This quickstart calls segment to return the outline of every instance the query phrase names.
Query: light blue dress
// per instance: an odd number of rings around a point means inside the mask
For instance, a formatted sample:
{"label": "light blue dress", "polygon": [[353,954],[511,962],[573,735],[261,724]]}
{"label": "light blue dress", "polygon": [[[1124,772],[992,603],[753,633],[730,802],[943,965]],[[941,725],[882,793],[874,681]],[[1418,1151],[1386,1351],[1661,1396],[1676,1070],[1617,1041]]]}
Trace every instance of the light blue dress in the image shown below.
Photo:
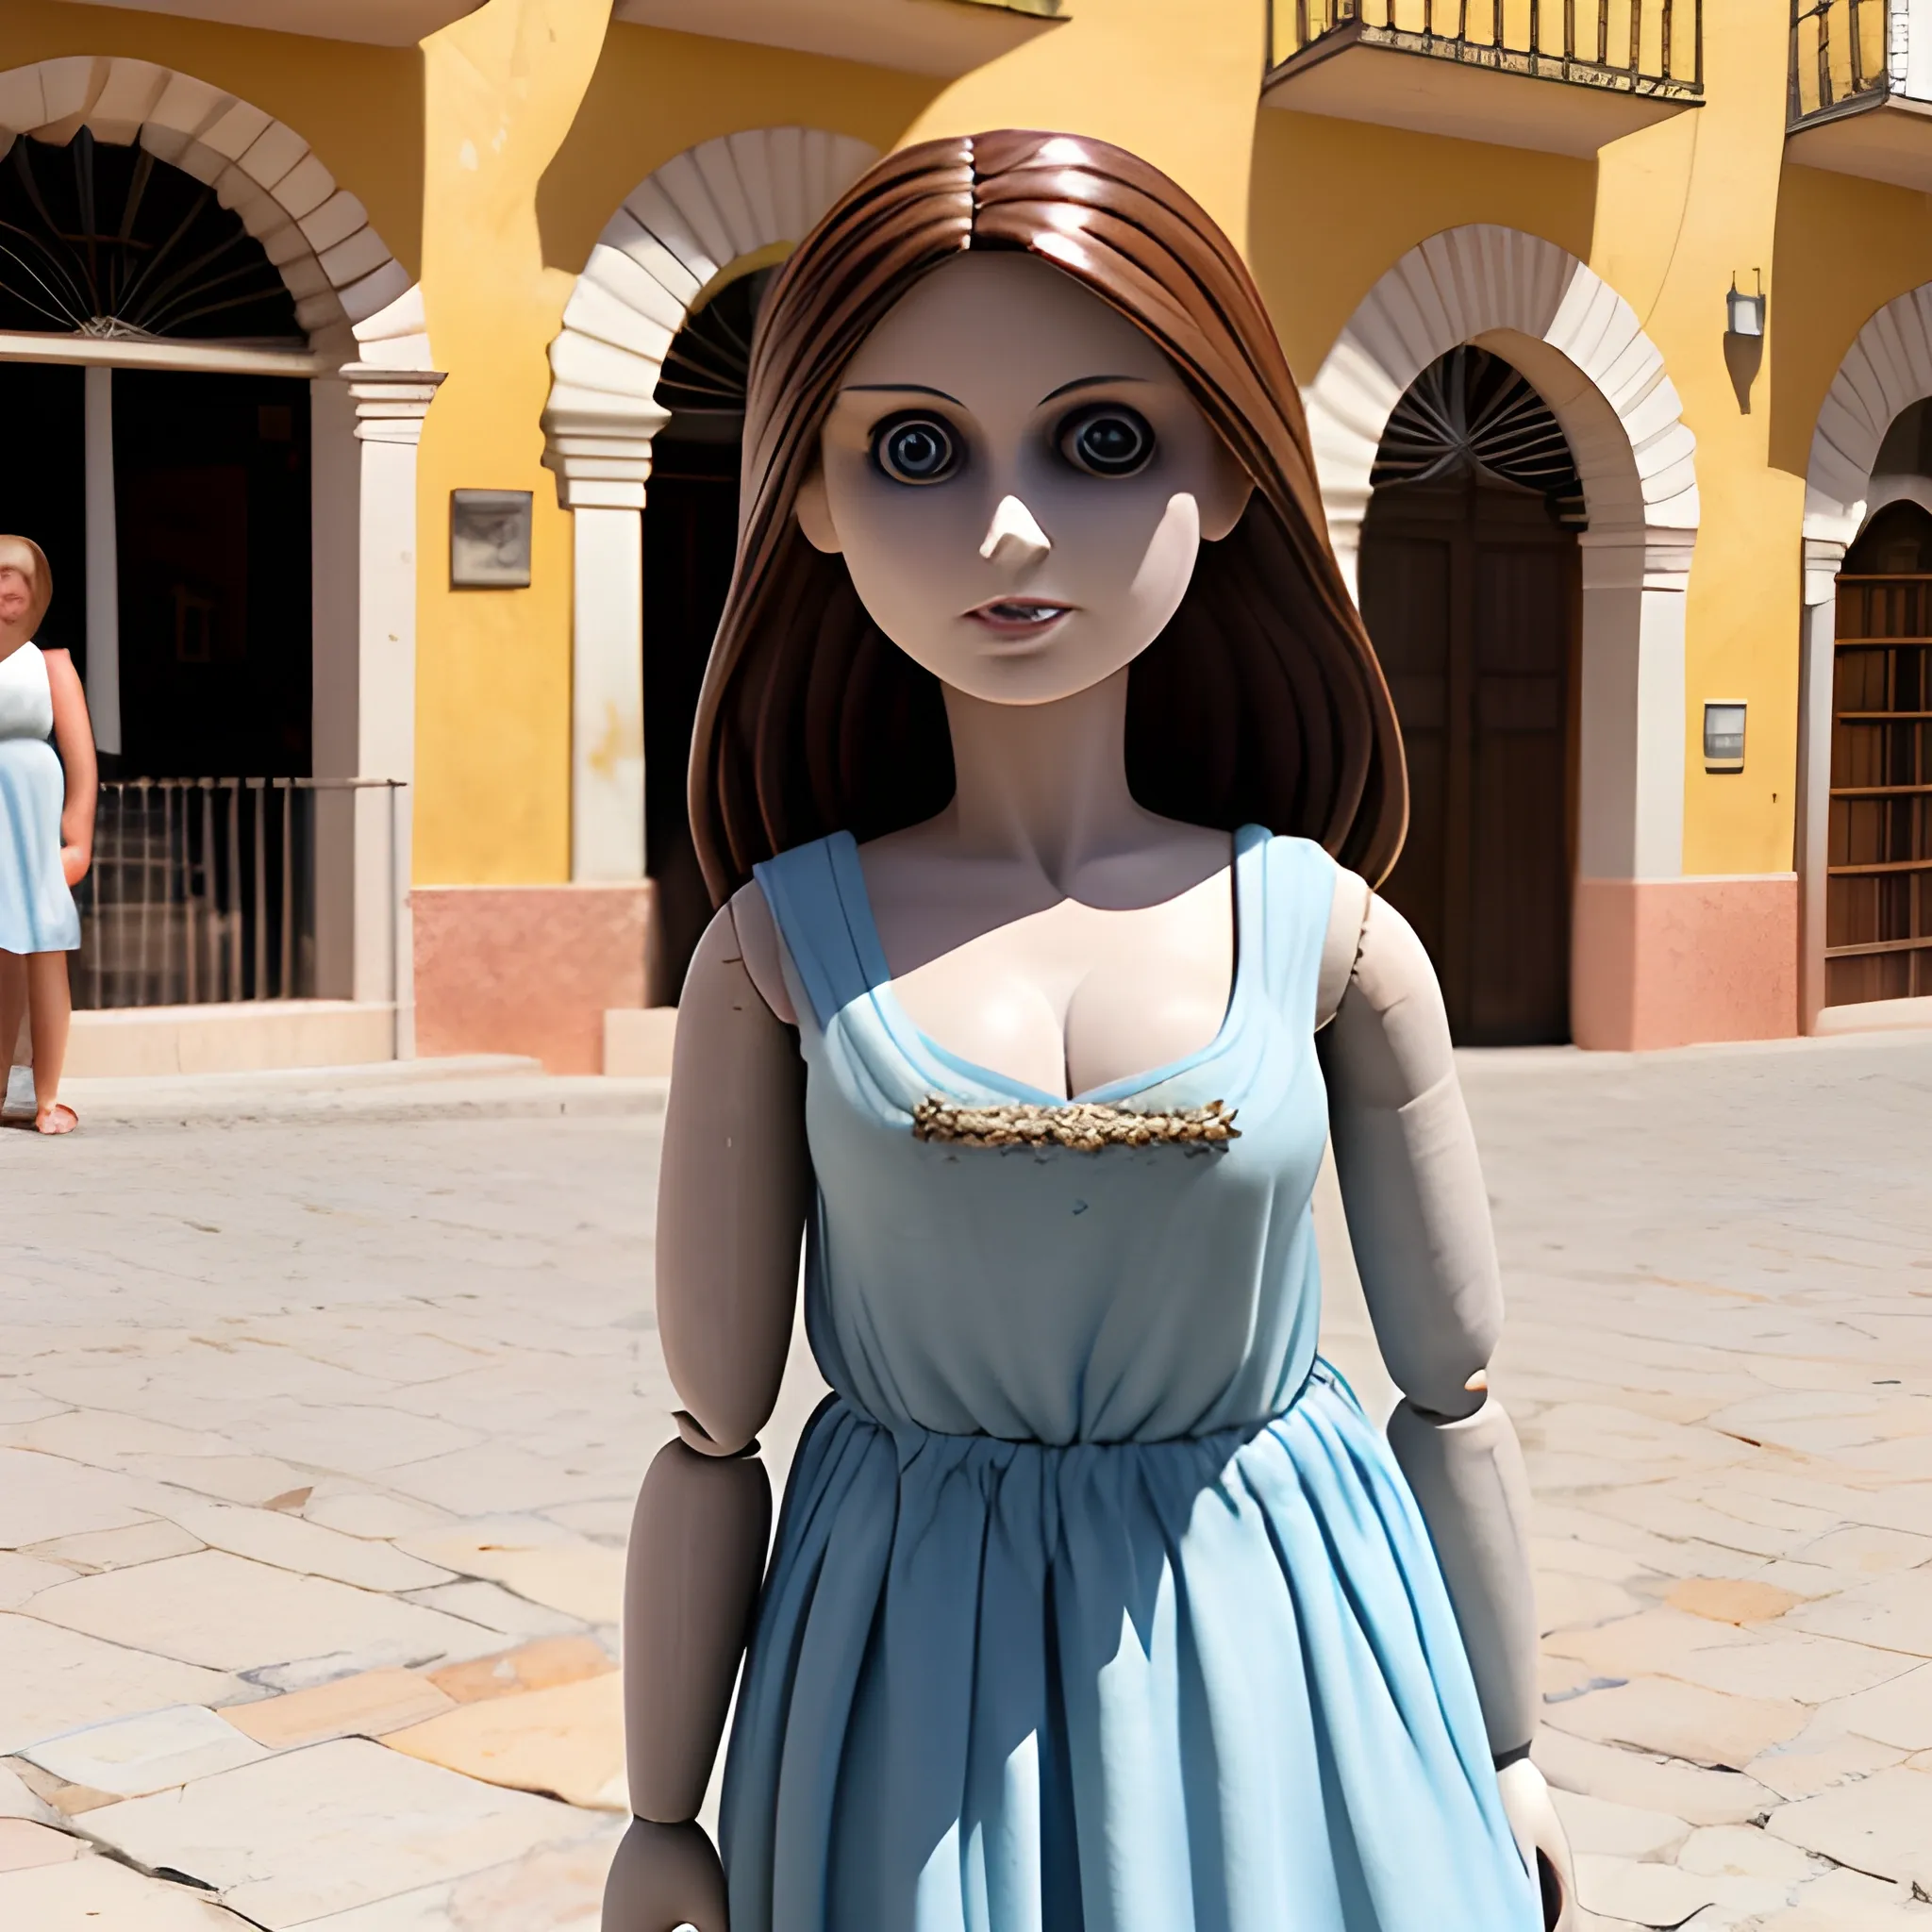
{"label": "light blue dress", "polygon": [[833,1391],[799,1448],[739,1699],[721,1821],[734,1932],[1539,1932],[1541,1914],[1504,1817],[1472,1678],[1424,1525],[1383,1440],[1316,1350],[1320,1287],[1309,1202],[1327,1132],[1326,1094],[1312,1041],[1317,974],[1336,869],[1319,846],[1249,828],[1237,837],[1238,973],[1223,1028],[1204,1051],[1079,1098],[1155,1110],[1228,1102],[1241,1136],[1224,1149],[991,1150],[914,1140],[910,1110],[930,1093],[987,1104],[1056,1098],[959,1059],[920,1034],[895,999],[849,834],[790,851],[757,871],[783,935],[808,1073],[807,1126],[819,1191],[806,1283],[810,1341]]}
{"label": "light blue dress", "polygon": [[0,950],[22,954],[76,950],[82,943],[77,910],[60,864],[60,822],[65,797],[64,769],[51,741],[53,708],[45,661],[37,645],[27,641],[0,660]]}

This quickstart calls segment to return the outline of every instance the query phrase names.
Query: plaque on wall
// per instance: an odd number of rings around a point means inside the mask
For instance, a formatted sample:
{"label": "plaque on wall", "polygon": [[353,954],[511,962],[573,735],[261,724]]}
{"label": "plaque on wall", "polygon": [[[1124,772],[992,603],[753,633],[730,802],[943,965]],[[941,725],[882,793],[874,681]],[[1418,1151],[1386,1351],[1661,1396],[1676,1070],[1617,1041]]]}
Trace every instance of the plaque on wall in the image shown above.
{"label": "plaque on wall", "polygon": [[530,584],[532,494],[526,491],[474,490],[458,489],[451,491],[450,543],[450,579],[452,588],[525,588]]}

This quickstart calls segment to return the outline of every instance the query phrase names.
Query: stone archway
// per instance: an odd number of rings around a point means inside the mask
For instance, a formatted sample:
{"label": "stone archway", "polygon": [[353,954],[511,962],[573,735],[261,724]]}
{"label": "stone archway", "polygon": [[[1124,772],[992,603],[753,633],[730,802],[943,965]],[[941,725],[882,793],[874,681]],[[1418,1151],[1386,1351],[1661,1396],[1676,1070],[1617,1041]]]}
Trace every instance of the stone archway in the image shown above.
{"label": "stone archway", "polygon": [[559,504],[574,513],[572,872],[576,881],[642,881],[644,874],[642,706],[640,645],[642,613],[641,523],[654,436],[667,417],[654,397],[666,352],[697,300],[749,258],[767,257],[801,240],[835,199],[878,155],[865,142],[824,130],[790,126],[747,130],[710,140],[673,157],[639,184],[603,230],[563,311],[561,329],[550,347],[552,383],[543,414],[544,464],[557,474]]}
{"label": "stone archway", "polygon": [[1699,521],[1693,440],[1661,358],[1628,304],[1585,264],[1547,240],[1494,225],[1449,229],[1408,250],[1359,303],[1307,390],[1308,417],[1332,542],[1353,584],[1376,450],[1396,403],[1425,368],[1459,343],[1477,343],[1511,362],[1537,389],[1564,430],[1584,486],[1591,525],[1583,537],[1583,627],[1577,874],[1573,942],[1573,1026],[1579,1044],[1622,1047],[1708,1035],[1707,991],[1661,963],[1686,922],[1707,917],[1681,889],[1685,757],[1684,597]]}
{"label": "stone archway", "polygon": [[[420,287],[303,136],[260,108],[192,75],[125,57],[77,55],[0,71],[0,157],[22,136],[65,144],[85,126],[99,142],[139,146],[208,186],[260,246],[286,284],[310,347],[312,638],[316,691],[328,696],[314,717],[313,774],[323,780],[411,779],[414,757],[416,444],[441,374],[433,368]],[[407,792],[391,820],[386,793],[371,789],[332,793],[317,829],[318,991],[392,1009],[397,1057],[413,1054],[412,987],[407,888],[410,868]],[[91,380],[129,358],[125,342],[86,342]],[[101,599],[90,599],[90,673],[119,645],[97,651],[92,640]],[[197,367],[190,344],[179,361],[144,357],[150,367]],[[248,367],[246,348],[225,354],[219,367],[235,373]],[[96,705],[97,732],[110,708]]]}
{"label": "stone archway", "polygon": [[1872,500],[1873,470],[1889,429],[1903,410],[1932,394],[1932,282],[1911,290],[1881,307],[1862,326],[1840,364],[1820,408],[1807,462],[1803,532],[1804,547],[1797,848],[1800,892],[1800,1028],[1818,1031],[1826,993],[1825,947],[1838,574],[1847,550],[1877,506]]}

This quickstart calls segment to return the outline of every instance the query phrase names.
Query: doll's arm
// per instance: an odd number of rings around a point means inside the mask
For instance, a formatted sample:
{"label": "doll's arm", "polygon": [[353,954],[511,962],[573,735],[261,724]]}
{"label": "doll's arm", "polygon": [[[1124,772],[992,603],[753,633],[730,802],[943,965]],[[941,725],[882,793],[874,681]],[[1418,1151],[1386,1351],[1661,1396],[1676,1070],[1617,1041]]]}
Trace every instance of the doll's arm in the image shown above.
{"label": "doll's arm", "polygon": [[62,859],[68,886],[76,885],[91,866],[98,789],[97,759],[84,691],[69,653],[64,648],[43,651],[53,707],[56,742],[65,772],[65,800],[61,821]]}
{"label": "doll's arm", "polygon": [[1324,971],[1354,943],[1354,963],[1331,1024],[1317,1036],[1327,1081],[1337,1166],[1356,1259],[1385,1362],[1404,1396],[1389,1422],[1388,1438],[1428,1526],[1474,1678],[1507,1819],[1541,1895],[1550,1932],[1574,1932],[1577,1916],[1571,1849],[1541,1773],[1526,1756],[1538,1721],[1537,1623],[1528,1553],[1529,1492],[1521,1447],[1507,1412],[1486,1391],[1486,1370],[1503,1322],[1499,1273],[1480,1164],[1455,1072],[1448,1024],[1435,974],[1420,941],[1399,913],[1344,874],[1337,891]]}
{"label": "doll's arm", "polygon": [[723,1888],[715,1856],[693,1822],[705,1795],[763,1570],[771,1516],[770,1489],[755,1438],[774,1405],[791,1333],[800,1241],[810,1183],[802,1120],[802,1069],[795,1039],[774,1015],[747,969],[730,908],[724,909],[702,939],[683,989],[659,1180],[657,1249],[658,1326],[666,1363],[685,1407],[677,1416],[680,1436],[655,1458],[639,1496],[628,1552],[625,1608],[625,1703],[627,1767],[634,1823],[613,1864],[604,1904],[607,1932],[667,1932],[687,1919],[703,1932],[724,1932]]}
{"label": "doll's arm", "polygon": [[1502,1295],[1488,1202],[1471,1126],[1455,1073],[1448,1024],[1432,966],[1411,927],[1386,901],[1369,899],[1352,974],[1332,1024],[1320,1037],[1338,1170],[1355,1255],[1384,1359],[1403,1397],[1389,1424],[1389,1440],[1428,1524],[1475,1679],[1492,1751],[1504,1763],[1522,1754],[1533,1736],[1538,1709],[1536,1619],[1528,1557],[1528,1489],[1520,1447],[1506,1411],[1485,1390],[1486,1370],[1502,1327]]}

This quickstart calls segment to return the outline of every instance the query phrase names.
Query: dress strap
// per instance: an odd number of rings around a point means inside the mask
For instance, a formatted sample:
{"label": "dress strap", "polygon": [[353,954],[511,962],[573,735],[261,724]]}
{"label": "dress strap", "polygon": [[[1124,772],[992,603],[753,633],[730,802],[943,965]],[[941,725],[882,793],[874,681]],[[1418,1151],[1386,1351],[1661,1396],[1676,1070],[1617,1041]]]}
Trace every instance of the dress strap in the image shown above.
{"label": "dress strap", "polygon": [[858,865],[856,843],[849,833],[842,830],[782,853],[754,867],[754,874],[773,913],[792,967],[822,1033],[837,1013],[869,992],[888,976],[861,901],[851,897],[851,876]]}
{"label": "dress strap", "polygon": [[1314,1032],[1322,960],[1339,874],[1337,863],[1321,845],[1301,837],[1279,836],[1267,839],[1259,851],[1261,880],[1258,939],[1262,949],[1262,975],[1270,1008],[1300,1030]]}

